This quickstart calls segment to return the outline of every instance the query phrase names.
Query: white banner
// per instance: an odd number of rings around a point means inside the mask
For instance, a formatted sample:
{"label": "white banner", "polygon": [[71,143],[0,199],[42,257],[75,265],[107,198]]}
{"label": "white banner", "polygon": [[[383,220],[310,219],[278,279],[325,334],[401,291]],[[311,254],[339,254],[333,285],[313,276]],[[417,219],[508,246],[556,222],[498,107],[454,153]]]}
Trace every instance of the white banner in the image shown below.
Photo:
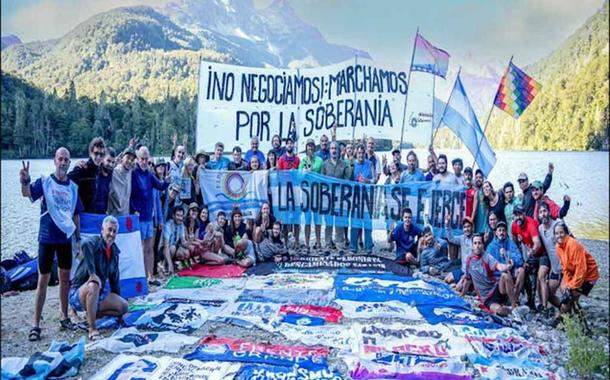
{"label": "white banner", "polygon": [[252,172],[238,171],[221,171],[207,170],[202,172],[199,178],[204,201],[208,207],[209,211],[210,220],[215,222],[217,213],[224,210],[228,220],[232,209],[238,205],[245,219],[254,219],[260,209],[261,204],[268,200],[267,188],[268,186],[268,178],[267,171],[256,171]]}
{"label": "white banner", "polygon": [[344,316],[351,319],[385,318],[393,318],[420,321],[423,319],[417,308],[408,304],[398,301],[376,302],[362,302],[337,299],[335,302],[340,305]]}
{"label": "white banner", "polygon": [[[330,134],[329,130],[335,122],[341,127],[337,131],[337,140],[359,138],[363,135],[396,140],[400,139],[404,118],[405,132],[405,141],[421,145],[429,144],[432,128],[432,83],[430,75],[417,82],[410,89],[407,83],[408,64],[382,63],[359,57],[328,66],[308,69],[284,69],[248,67],[201,61],[199,77],[197,127],[196,142],[198,150],[213,151],[215,142],[222,141],[229,149],[236,144],[248,148],[251,136],[258,136],[261,141],[259,148],[264,152],[271,148],[271,137],[277,133],[283,139],[290,135],[297,136],[300,149],[304,149],[307,138],[314,138],[317,142],[322,134]],[[405,96],[408,89],[409,93],[408,107],[405,111]]]}

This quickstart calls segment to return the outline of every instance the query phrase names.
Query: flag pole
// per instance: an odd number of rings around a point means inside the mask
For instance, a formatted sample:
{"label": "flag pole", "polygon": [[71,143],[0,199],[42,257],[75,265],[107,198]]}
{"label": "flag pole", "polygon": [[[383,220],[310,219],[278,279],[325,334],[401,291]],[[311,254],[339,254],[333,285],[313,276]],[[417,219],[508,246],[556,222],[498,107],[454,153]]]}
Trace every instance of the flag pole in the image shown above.
{"label": "flag pole", "polygon": [[433,75],[433,82],[432,101],[432,121],[431,136],[430,145],[432,145],[433,140],[435,132],[435,124],[434,120],[435,112],[435,81],[436,75]]}
{"label": "flag pole", "polygon": [[441,122],[443,119],[452,96],[458,79],[461,72],[461,65],[458,70],[454,84],[454,86],[446,103],[443,109],[443,114],[442,112],[441,117],[438,122],[436,126],[434,134],[432,138],[431,145],[432,145],[440,127]]}
{"label": "flag pole", "polygon": [[[477,151],[476,155],[474,157],[474,161],[472,165],[473,169],[475,165],[479,154],[482,141],[485,136],[486,130],[488,126],[490,119],[492,113],[495,106],[495,99],[496,97],[501,84],[501,81],[498,87],[498,88],[494,97],[494,100],[491,107],[487,117],[481,137],[478,144]],[[512,55],[501,79],[505,77],[509,69],[510,65],[512,62],[513,57]]]}
{"label": "flag pole", "polygon": [[[356,143],[355,142],[355,127],[356,129],[355,122],[352,129],[352,144]],[[356,103],[357,95],[357,91],[358,90],[354,89],[354,104]],[[359,55],[355,54],[355,66],[357,66],[357,60],[358,56]]]}
{"label": "flag pole", "polygon": [[416,36],[414,40],[413,46],[412,55],[409,67],[409,71],[407,79],[408,86],[405,95],[405,99],[404,103],[403,114],[401,134],[400,144],[398,148],[400,150],[402,150],[405,123],[406,111],[409,90],[411,87],[410,79],[416,46],[417,38],[419,34],[419,25],[416,31]]}

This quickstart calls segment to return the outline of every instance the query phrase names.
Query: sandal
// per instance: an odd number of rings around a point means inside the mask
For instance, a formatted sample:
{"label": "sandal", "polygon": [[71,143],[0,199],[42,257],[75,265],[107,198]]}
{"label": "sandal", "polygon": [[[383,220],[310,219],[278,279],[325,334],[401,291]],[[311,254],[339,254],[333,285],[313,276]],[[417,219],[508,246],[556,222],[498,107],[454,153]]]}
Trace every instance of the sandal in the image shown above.
{"label": "sandal", "polygon": [[66,318],[66,319],[60,321],[60,329],[63,330],[69,330],[73,331],[76,330],[76,325],[72,322],[70,318]]}
{"label": "sandal", "polygon": [[32,327],[28,335],[28,340],[33,342],[34,341],[39,341],[41,338],[41,329],[38,327]]}
{"label": "sandal", "polygon": [[90,342],[98,341],[99,340],[103,339],[103,337],[100,333],[96,331],[95,333],[87,335]]}

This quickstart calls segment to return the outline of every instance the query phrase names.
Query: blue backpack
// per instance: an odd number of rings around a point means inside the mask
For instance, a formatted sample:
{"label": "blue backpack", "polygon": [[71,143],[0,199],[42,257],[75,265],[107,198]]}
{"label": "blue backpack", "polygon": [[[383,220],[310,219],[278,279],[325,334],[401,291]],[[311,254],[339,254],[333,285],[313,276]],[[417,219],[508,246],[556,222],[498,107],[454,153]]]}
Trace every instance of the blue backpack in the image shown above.
{"label": "blue backpack", "polygon": [[[36,289],[38,280],[38,258],[32,258],[26,251],[19,251],[14,254],[13,258],[4,260],[0,264],[2,268],[2,287],[1,291],[16,290],[20,291]],[[56,285],[59,283],[57,272],[58,271],[56,258],[54,260],[51,271],[51,277],[49,285]]]}

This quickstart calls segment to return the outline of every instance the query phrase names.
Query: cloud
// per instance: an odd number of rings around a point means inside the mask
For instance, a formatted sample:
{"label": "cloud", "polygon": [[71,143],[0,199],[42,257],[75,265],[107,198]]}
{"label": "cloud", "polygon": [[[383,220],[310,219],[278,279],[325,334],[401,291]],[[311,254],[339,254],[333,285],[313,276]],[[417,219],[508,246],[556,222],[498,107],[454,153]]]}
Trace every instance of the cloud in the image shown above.
{"label": "cloud", "polygon": [[81,1],[75,0],[41,0],[20,7],[10,14],[2,13],[2,35],[10,33],[18,36],[25,42],[58,38],[64,35],[77,25],[94,15],[117,7],[147,4],[153,6],[161,5],[168,0],[85,0]]}

